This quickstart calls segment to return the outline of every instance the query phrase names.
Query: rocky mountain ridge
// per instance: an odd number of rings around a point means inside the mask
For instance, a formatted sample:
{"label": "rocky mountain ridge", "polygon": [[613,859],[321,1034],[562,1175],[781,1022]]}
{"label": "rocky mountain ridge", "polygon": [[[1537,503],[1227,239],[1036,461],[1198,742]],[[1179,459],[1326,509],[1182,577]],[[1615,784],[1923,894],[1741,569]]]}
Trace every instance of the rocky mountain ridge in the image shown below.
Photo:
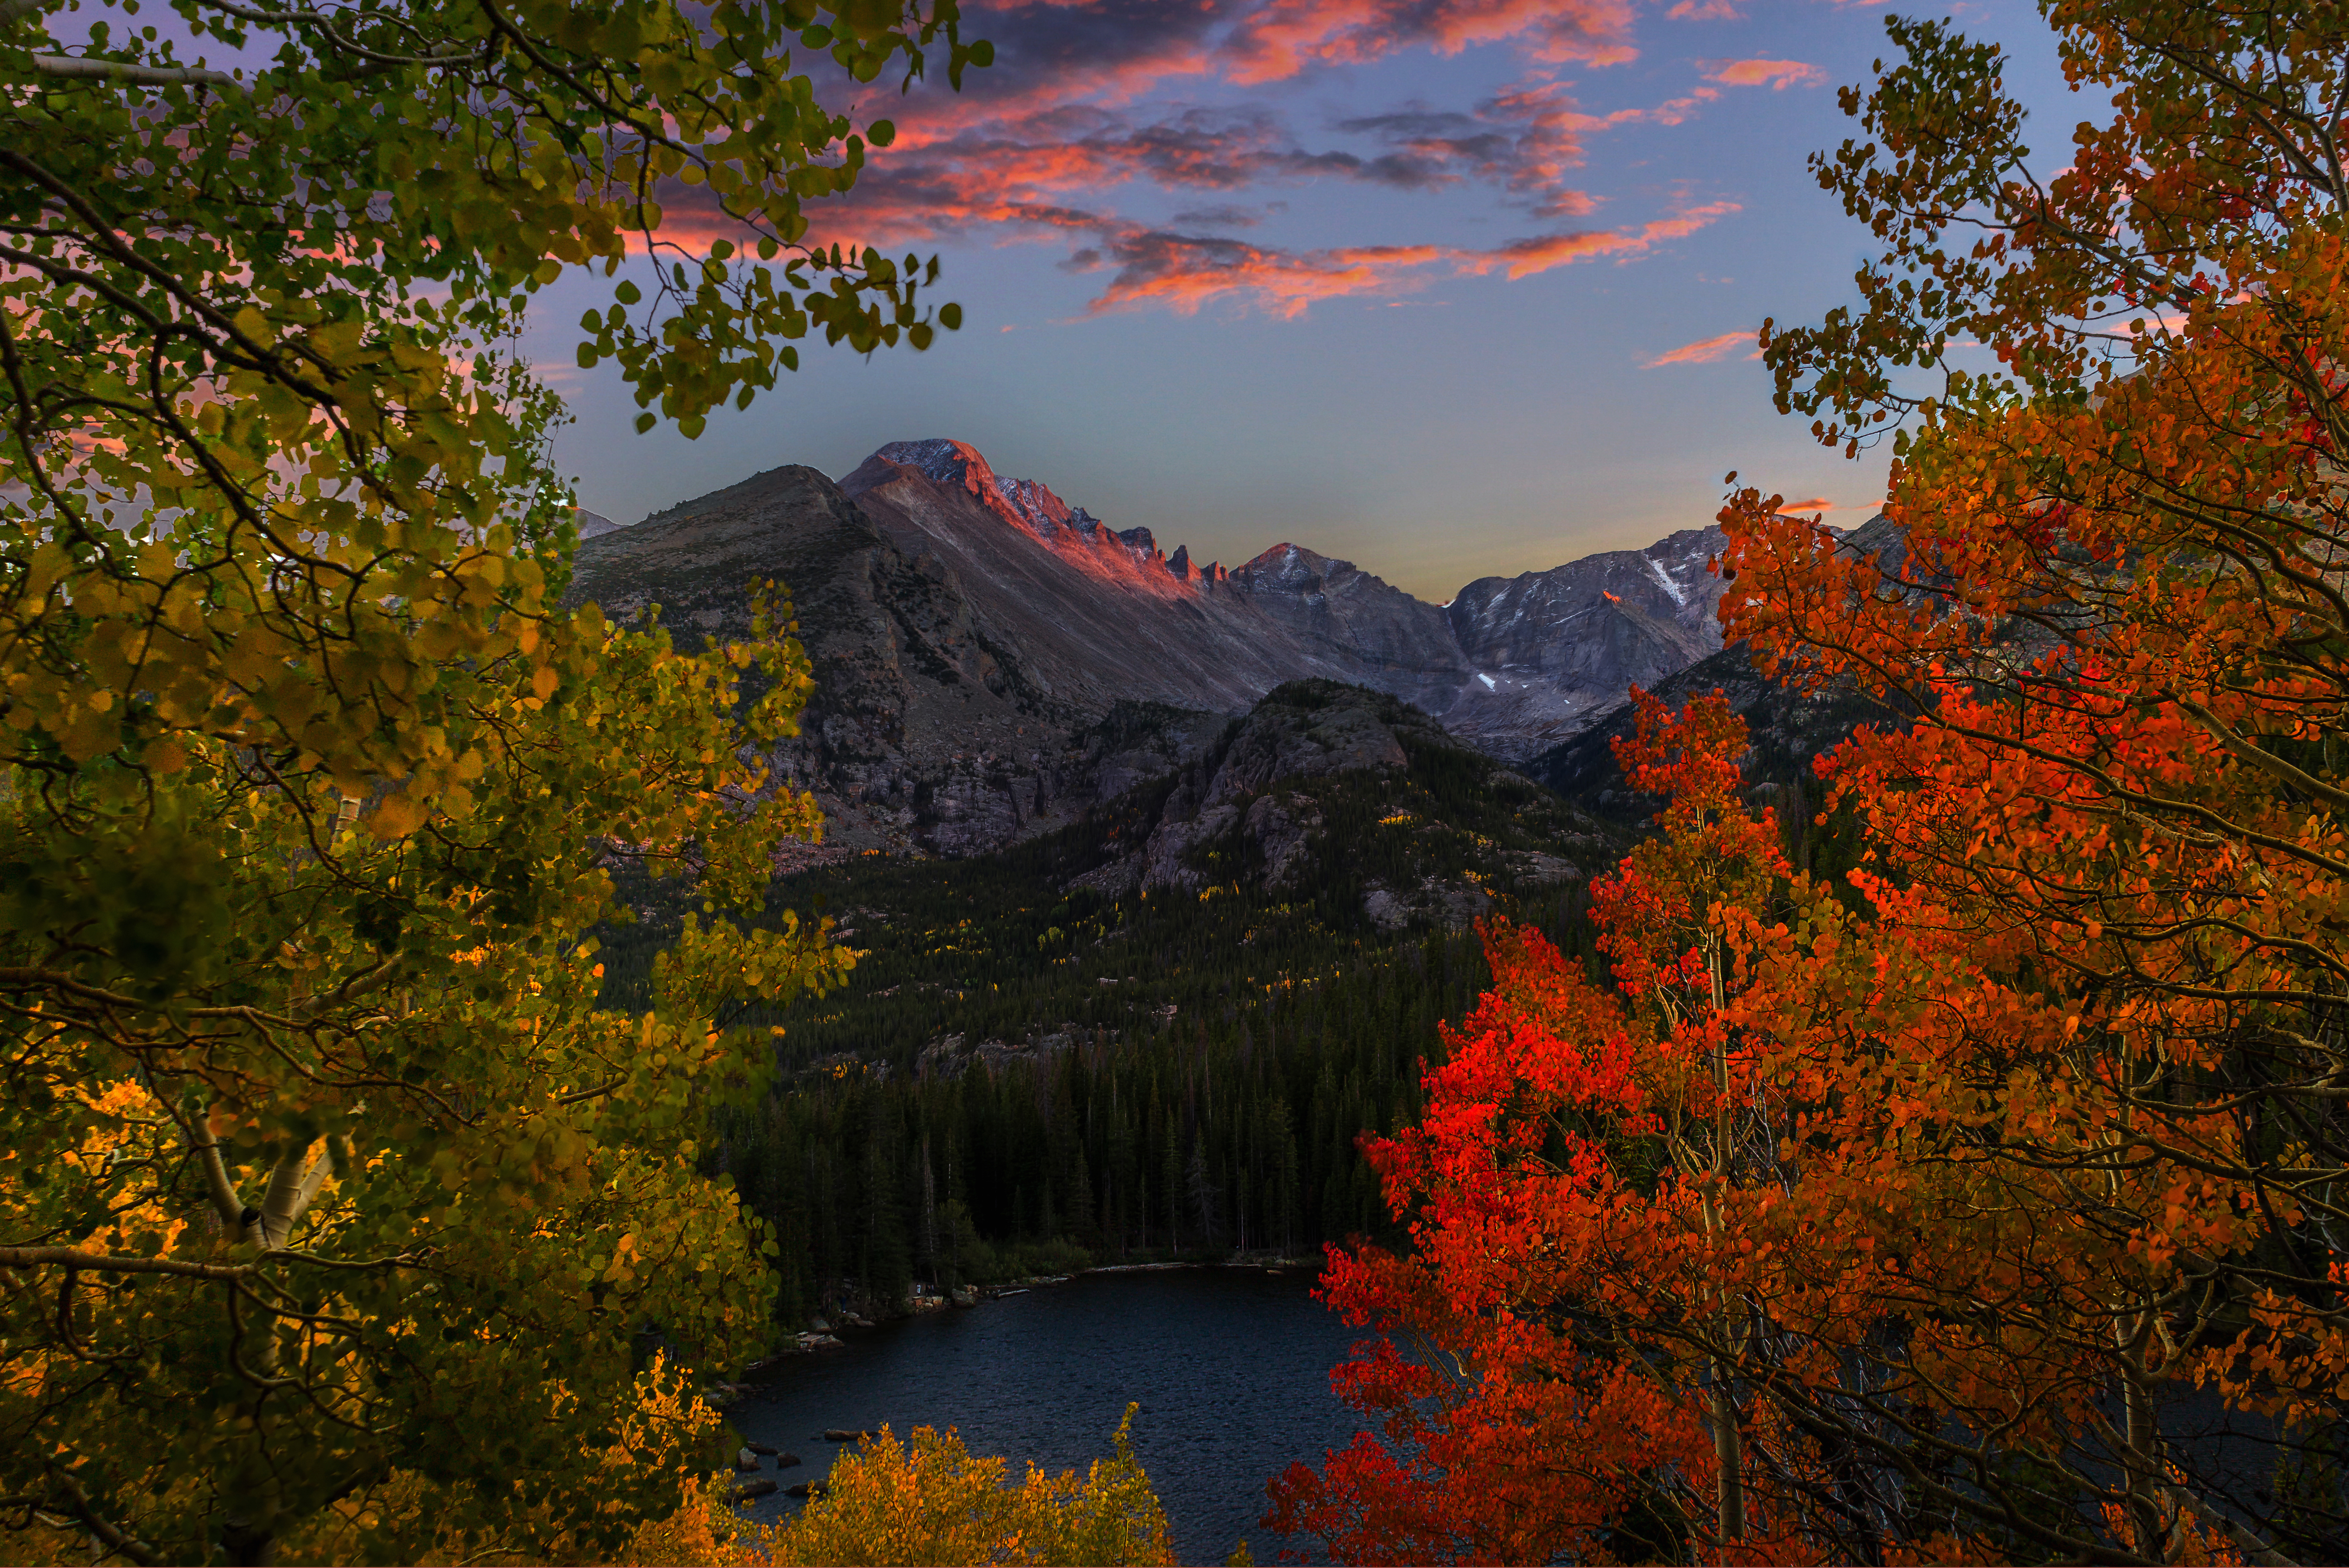
{"label": "rocky mountain ridge", "polygon": [[1605,552],[1540,573],[1470,583],[1446,607],[1428,603],[1345,562],[1284,542],[1238,568],[1195,564],[1183,546],[1169,554],[1145,528],[1116,530],[1034,480],[1002,478],[968,444],[938,438],[885,445],[838,483],[806,467],[773,469],[646,519],[582,538],[571,594],[625,620],[657,603],[679,634],[736,635],[747,623],[749,579],[773,575],[790,585],[818,684],[800,737],[772,758],[781,776],[815,789],[831,820],[829,857],[873,847],[963,855],[1050,830],[1123,788],[1178,768],[1222,723],[1288,681],[1319,679],[1368,686],[1424,710],[1462,740],[1503,761],[1527,762],[1616,706],[1630,683],[1651,685],[1718,648],[1718,582],[1704,567],[1723,541],[1718,530],[1686,530],[1644,551]]}

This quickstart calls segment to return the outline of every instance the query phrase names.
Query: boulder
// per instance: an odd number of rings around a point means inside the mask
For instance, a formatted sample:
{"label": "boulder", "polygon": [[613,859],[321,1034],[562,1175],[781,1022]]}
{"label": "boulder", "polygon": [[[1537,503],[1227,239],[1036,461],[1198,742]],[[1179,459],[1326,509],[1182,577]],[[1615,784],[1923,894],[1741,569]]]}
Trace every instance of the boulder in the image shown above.
{"label": "boulder", "polygon": [[734,1462],[737,1472],[757,1471],[761,1467],[760,1456],[747,1446],[739,1449]]}
{"label": "boulder", "polygon": [[754,1440],[746,1440],[742,1447],[748,1451],[755,1455],[771,1456],[776,1455],[779,1451],[775,1447]]}
{"label": "boulder", "polygon": [[778,1468],[792,1468],[799,1466],[803,1462],[801,1457],[792,1452],[785,1451],[776,1456],[776,1464]]}
{"label": "boulder", "polygon": [[774,1479],[762,1477],[736,1485],[730,1493],[730,1501],[738,1503],[774,1493],[780,1485]]}
{"label": "boulder", "polygon": [[823,1440],[833,1442],[854,1442],[877,1438],[877,1432],[836,1429],[829,1429],[823,1435]]}
{"label": "boulder", "polygon": [[784,1490],[786,1495],[801,1498],[821,1497],[827,1490],[824,1482],[820,1480],[811,1480],[795,1483]]}

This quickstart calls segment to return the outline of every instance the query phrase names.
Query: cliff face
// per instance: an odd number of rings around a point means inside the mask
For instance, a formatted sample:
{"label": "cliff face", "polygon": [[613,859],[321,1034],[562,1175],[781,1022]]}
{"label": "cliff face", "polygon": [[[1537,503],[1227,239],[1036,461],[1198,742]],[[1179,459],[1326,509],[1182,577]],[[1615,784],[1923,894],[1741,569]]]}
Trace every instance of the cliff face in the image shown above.
{"label": "cliff face", "polygon": [[1714,528],[1676,533],[1645,551],[1607,552],[1513,579],[1485,578],[1464,586],[1448,607],[1450,629],[1476,674],[1444,720],[1461,739],[1520,761],[1569,737],[1621,702],[1630,685],[1649,686],[1722,648],[1716,612],[1723,585],[1707,566],[1727,542],[1721,530]]}
{"label": "cliff face", "polygon": [[823,859],[872,848],[968,854],[1062,825],[1092,803],[1186,765],[1236,716],[1285,682],[1312,678],[1367,686],[1435,716],[1454,737],[1506,761],[1534,758],[1619,703],[1629,682],[1652,683],[1717,649],[1717,582],[1703,570],[1718,531],[1680,533],[1648,551],[1599,555],[1541,573],[1471,583],[1446,609],[1419,600],[1351,564],[1285,542],[1236,569],[1195,564],[1181,546],[1169,555],[1144,529],[1116,531],[1035,481],[1001,478],[967,444],[931,439],[885,446],[837,485],[810,468],[781,468],[581,542],[571,594],[626,621],[657,602],[679,637],[739,635],[747,626],[749,582],[772,576],[790,586],[818,684],[801,734],[771,759],[780,776],[817,791],[831,821]]}
{"label": "cliff face", "polygon": [[1230,573],[1230,583],[1260,614],[1285,632],[1302,655],[1292,673],[1342,680],[1394,695],[1431,714],[1446,714],[1469,681],[1470,670],[1453,637],[1444,612],[1344,562],[1284,542]]}
{"label": "cliff face", "polygon": [[[1896,726],[1908,722],[1905,711],[1878,703],[1847,681],[1812,691],[1792,688],[1757,671],[1741,642],[1641,685],[1675,710],[1693,699],[1720,693],[1747,725],[1752,748],[1743,764],[1753,799],[1774,803],[1797,831],[1807,825],[1819,794],[1812,763],[1862,725]],[[1661,802],[1630,793],[1612,752],[1611,740],[1633,733],[1636,711],[1629,701],[1619,699],[1595,712],[1577,733],[1526,761],[1524,771],[1557,792],[1609,816],[1643,820]],[[1842,539],[1842,547],[1860,555],[1874,555],[1888,573],[1898,573],[1909,557],[1905,533],[1880,513]]]}

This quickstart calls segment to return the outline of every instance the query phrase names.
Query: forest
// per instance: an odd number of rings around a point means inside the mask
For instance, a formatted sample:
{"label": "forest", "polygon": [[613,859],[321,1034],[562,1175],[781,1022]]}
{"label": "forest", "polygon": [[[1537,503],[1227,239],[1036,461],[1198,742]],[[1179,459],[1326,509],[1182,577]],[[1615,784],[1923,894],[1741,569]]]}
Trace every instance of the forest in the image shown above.
{"label": "forest", "polygon": [[[1883,55],[1835,100],[1854,133],[1808,165],[1866,251],[1843,304],[1754,336],[1775,403],[1829,454],[1889,456],[1881,520],[1857,532],[1736,471],[1721,481],[1721,659],[1821,713],[1874,712],[1821,753],[1777,731],[1785,709],[1699,688],[1647,694],[1547,776],[1617,779],[1614,822],[1393,717],[1402,763],[1279,783],[1320,813],[1301,866],[1237,830],[1136,871],[1185,791],[1133,791],[1051,837],[966,862],[862,860],[776,882],[778,848],[819,837],[823,804],[769,774],[816,679],[783,583],[756,578],[740,634],[694,641],[564,604],[578,514],[551,453],[567,405],[518,347],[541,289],[595,287],[574,350],[685,438],[773,392],[807,346],[921,352],[963,325],[932,257],[808,241],[810,217],[899,139],[853,90],[830,108],[793,58],[866,85],[989,69],[955,3],[173,5],[182,29],[53,31],[63,0],[0,3],[0,1533],[22,1562],[1165,1562],[1166,1522],[1123,1425],[1091,1474],[1027,1477],[933,1431],[861,1441],[829,1494],[777,1529],[740,1515],[719,1402],[796,1315],[851,1294],[1124,1258],[1321,1252],[1320,1300],[1369,1327],[1331,1375],[1358,1435],[1269,1479],[1265,1520],[1300,1557],[1347,1562],[2295,1563],[2349,1559],[2349,8],[2246,0],[2039,0],[2075,122],[2032,144],[2015,57],[1954,22],[1885,16]],[[1481,278],[1590,237],[1493,251],[1412,251]],[[1291,715],[1371,697],[1319,685],[1279,697]]]}
{"label": "forest", "polygon": [[[795,1323],[832,1295],[896,1311],[910,1283],[989,1283],[1096,1262],[1318,1254],[1323,1243],[1394,1230],[1358,1140],[1416,1118],[1423,1057],[1440,1047],[1439,1021],[1462,1017],[1489,977],[1474,932],[1432,921],[1385,932],[1363,912],[1366,886],[1471,876],[1490,899],[1595,964],[1582,875],[1536,883],[1520,869],[1528,850],[1611,859],[1628,830],[1573,809],[1541,788],[1428,732],[1404,726],[1407,769],[1311,780],[1321,819],[1307,869],[1268,889],[1258,851],[1237,831],[1194,852],[1222,879],[1200,890],[1111,894],[1071,882],[1147,837],[1177,781],[1168,777],[1095,809],[1079,824],[1004,851],[958,861],[864,860],[780,881],[769,906],[834,920],[833,937],[858,954],[847,986],[741,1016],[744,1026],[780,1028],[776,1086],[756,1101],[709,1104],[705,1158],[775,1230],[781,1316]],[[691,888],[638,875],[623,883],[638,918],[601,934],[605,1004],[624,1006],[647,994],[652,957],[688,912]],[[1402,713],[1376,693],[1288,687],[1257,710],[1275,715],[1300,695]]]}

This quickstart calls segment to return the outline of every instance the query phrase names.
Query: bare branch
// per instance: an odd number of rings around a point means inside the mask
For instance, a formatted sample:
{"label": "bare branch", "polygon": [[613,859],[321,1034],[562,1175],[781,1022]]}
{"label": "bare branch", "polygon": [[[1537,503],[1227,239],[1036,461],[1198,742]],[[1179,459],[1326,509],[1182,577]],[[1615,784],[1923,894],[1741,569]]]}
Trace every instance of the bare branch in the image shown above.
{"label": "bare branch", "polygon": [[32,56],[32,65],[36,74],[56,78],[104,80],[121,84],[160,87],[210,85],[243,92],[250,90],[245,83],[226,72],[194,67],[150,67],[114,61],[51,55]]}
{"label": "bare branch", "polygon": [[278,1251],[289,1239],[302,1205],[301,1197],[306,1149],[295,1150],[282,1157],[274,1166],[254,1222],[258,1229],[258,1240],[264,1250]]}
{"label": "bare branch", "polygon": [[177,1259],[95,1253],[69,1247],[0,1247],[0,1268],[23,1269],[58,1267],[109,1273],[169,1274],[235,1283],[251,1277],[255,1270],[250,1265],[209,1264]]}
{"label": "bare branch", "polygon": [[333,1145],[331,1139],[322,1140],[318,1157],[305,1174],[295,1196],[294,1211],[288,1221],[288,1229],[304,1215],[334,1170]]}
{"label": "bare branch", "polygon": [[217,1140],[210,1133],[208,1107],[192,1126],[181,1123],[198,1157],[208,1192],[223,1229],[233,1234],[243,1232],[246,1206],[226,1168]]}
{"label": "bare branch", "polygon": [[160,1555],[154,1547],[118,1527],[99,1513],[90,1497],[70,1472],[54,1460],[43,1464],[47,1481],[68,1500],[73,1516],[110,1551],[141,1565],[157,1562]]}

